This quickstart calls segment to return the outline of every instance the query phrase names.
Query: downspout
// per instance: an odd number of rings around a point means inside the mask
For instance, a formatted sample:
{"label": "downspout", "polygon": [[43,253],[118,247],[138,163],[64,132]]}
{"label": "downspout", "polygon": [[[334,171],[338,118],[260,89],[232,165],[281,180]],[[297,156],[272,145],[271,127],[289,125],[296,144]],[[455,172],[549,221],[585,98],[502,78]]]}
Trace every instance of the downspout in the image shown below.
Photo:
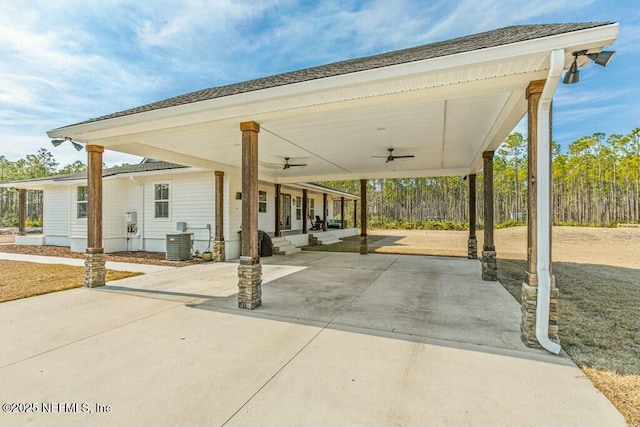
{"label": "downspout", "polygon": [[550,173],[550,116],[552,100],[561,74],[564,68],[565,56],[564,49],[551,51],[549,72],[538,105],[537,130],[538,139],[537,144],[538,157],[537,168],[537,178],[538,182],[537,191],[537,254],[537,272],[538,280],[536,318],[536,337],[541,346],[551,353],[559,354],[561,347],[558,343],[551,341],[548,334],[551,284],[550,257],[551,214],[550,203],[551,182]]}
{"label": "downspout", "polygon": [[141,194],[142,198],[140,219],[138,220],[139,224],[138,232],[140,241],[139,246],[139,251],[144,251],[145,249],[144,227],[145,221],[145,201],[144,182],[136,181],[133,176],[130,176],[130,181],[139,184],[141,188]]}

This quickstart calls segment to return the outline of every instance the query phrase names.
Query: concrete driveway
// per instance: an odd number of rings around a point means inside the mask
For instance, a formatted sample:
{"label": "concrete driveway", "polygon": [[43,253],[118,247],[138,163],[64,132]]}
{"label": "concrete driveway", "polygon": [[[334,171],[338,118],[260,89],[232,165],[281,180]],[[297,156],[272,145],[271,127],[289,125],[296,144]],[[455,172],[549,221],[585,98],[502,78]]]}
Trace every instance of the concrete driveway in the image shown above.
{"label": "concrete driveway", "polygon": [[251,312],[236,309],[236,263],[204,264],[121,280],[99,289],[77,289],[0,304],[0,400],[11,405],[0,416],[0,425],[208,425],[286,425],[577,426],[626,426],[624,419],[568,358],[526,348],[519,340],[519,304],[497,283],[481,281],[479,262],[463,259],[391,255],[369,255],[303,252],[292,256],[264,258],[263,307]]}

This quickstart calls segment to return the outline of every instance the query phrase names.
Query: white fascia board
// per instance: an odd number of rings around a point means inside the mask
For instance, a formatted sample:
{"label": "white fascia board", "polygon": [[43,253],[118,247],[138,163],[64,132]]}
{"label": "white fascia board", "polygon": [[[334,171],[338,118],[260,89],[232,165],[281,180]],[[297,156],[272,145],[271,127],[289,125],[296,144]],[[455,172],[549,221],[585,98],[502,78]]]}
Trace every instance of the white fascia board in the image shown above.
{"label": "white fascia board", "polygon": [[[183,118],[182,124],[192,124],[197,122],[197,115],[207,111],[239,106],[245,104],[250,104],[311,93],[363,85],[455,68],[461,68],[522,56],[545,54],[555,49],[564,48],[569,54],[574,50],[591,47],[595,48],[610,44],[617,38],[618,24],[603,26],[526,41],[447,56],[323,78],[197,102],[78,125],[47,131],[48,137],[74,137],[80,140],[86,140],[85,136],[101,131],[149,122],[165,121],[179,116]],[[187,116],[195,116],[190,123]],[[156,123],[153,128],[158,128]]]}
{"label": "white fascia board", "polygon": [[42,191],[45,187],[53,184],[53,181],[50,179],[45,179],[41,180],[26,182],[8,182],[0,183],[0,188],[5,188],[9,189],[13,188],[18,189],[37,190]]}

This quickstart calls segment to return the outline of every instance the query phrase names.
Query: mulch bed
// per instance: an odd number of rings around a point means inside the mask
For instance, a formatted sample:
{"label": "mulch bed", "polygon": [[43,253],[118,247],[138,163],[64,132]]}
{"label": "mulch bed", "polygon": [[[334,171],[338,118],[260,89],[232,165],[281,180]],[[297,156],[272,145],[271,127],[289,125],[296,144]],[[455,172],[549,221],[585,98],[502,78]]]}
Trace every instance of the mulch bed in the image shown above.
{"label": "mulch bed", "polygon": [[[201,258],[195,258],[190,261],[165,261],[165,252],[155,252],[138,251],[134,252],[118,252],[105,254],[106,261],[135,263],[178,267],[198,264],[204,262]],[[59,257],[83,259],[84,253],[71,252],[69,247],[51,246],[40,246],[7,244],[5,245],[0,245],[0,252]]]}

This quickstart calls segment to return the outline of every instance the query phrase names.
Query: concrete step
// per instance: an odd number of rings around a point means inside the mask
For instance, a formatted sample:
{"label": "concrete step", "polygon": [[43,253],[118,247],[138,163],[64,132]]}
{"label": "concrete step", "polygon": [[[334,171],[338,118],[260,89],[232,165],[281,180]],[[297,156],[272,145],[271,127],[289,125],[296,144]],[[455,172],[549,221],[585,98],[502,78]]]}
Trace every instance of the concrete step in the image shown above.
{"label": "concrete step", "polygon": [[318,243],[321,245],[329,245],[341,242],[342,240],[334,236],[330,236],[332,237],[320,238],[318,239]]}
{"label": "concrete step", "polygon": [[277,254],[280,255],[288,255],[294,253],[296,253],[301,251],[302,250],[294,245],[289,245],[289,246],[279,249]]}
{"label": "concrete step", "polygon": [[329,231],[325,232],[317,233],[312,234],[317,240],[317,244],[320,245],[328,245],[338,243],[342,241],[333,233]]}
{"label": "concrete step", "polygon": [[297,247],[284,237],[272,237],[273,251],[275,255],[288,255],[292,253],[300,252],[302,250]]}

